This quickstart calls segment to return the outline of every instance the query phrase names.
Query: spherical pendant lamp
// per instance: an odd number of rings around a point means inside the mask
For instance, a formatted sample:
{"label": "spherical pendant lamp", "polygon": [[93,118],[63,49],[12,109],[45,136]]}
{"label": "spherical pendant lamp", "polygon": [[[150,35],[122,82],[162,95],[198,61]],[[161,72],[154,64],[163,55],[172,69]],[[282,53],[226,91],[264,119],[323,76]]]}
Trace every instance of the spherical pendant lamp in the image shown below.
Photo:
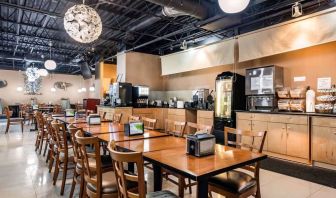
{"label": "spherical pendant lamp", "polygon": [[47,76],[48,76],[48,71],[45,69],[39,69],[38,72],[39,75],[44,77]]}
{"label": "spherical pendant lamp", "polygon": [[85,6],[83,1],[83,4],[73,6],[73,7],[69,8],[65,14],[64,19],[64,27],[67,33],[75,40],[81,43],[90,43],[96,40],[101,35],[102,29],[102,24],[101,19],[97,12],[92,8],[86,5]]}
{"label": "spherical pendant lamp", "polygon": [[56,62],[53,60],[49,60],[51,59],[47,60],[46,60],[44,64],[45,68],[49,70],[55,70],[57,66]]}
{"label": "spherical pendant lamp", "polygon": [[250,1],[251,0],[218,0],[219,5],[222,10],[226,13],[238,13],[244,10],[248,5]]}

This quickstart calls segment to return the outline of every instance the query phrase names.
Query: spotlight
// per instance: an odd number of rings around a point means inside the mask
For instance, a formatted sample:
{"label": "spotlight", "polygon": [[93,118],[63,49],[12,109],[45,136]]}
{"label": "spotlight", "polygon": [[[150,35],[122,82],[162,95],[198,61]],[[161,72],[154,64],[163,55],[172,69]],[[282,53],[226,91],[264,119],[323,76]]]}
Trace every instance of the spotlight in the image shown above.
{"label": "spotlight", "polygon": [[302,4],[300,2],[296,2],[292,7],[292,17],[294,18],[299,17],[303,15],[303,11]]}
{"label": "spotlight", "polygon": [[180,49],[184,50],[188,49],[187,42],[185,39],[181,44],[181,45]]}

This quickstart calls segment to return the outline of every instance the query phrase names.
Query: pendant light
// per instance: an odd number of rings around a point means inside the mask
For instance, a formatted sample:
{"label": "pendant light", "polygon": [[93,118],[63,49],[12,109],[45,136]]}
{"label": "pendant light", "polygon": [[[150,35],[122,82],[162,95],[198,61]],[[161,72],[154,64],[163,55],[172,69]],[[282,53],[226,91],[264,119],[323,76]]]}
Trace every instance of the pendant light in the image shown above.
{"label": "pendant light", "polygon": [[102,22],[100,17],[98,13],[92,8],[84,4],[86,2],[83,0],[83,4],[75,5],[67,10],[64,17],[64,27],[66,31],[70,36],[72,38],[77,41],[81,43],[90,43],[96,40],[101,35],[102,29]]}
{"label": "pendant light", "polygon": [[45,68],[49,70],[55,70],[57,66],[56,62],[55,61],[51,59],[51,50],[52,44],[51,42],[49,43],[50,49],[50,53],[49,60],[46,60],[44,64]]}
{"label": "pendant light", "polygon": [[222,10],[226,13],[232,13],[230,14],[237,13],[238,13],[244,10],[248,5],[250,1],[251,0],[218,0],[219,5]]}
{"label": "pendant light", "polygon": [[48,76],[49,73],[48,72],[46,69],[38,69],[38,73],[39,75],[44,77]]}

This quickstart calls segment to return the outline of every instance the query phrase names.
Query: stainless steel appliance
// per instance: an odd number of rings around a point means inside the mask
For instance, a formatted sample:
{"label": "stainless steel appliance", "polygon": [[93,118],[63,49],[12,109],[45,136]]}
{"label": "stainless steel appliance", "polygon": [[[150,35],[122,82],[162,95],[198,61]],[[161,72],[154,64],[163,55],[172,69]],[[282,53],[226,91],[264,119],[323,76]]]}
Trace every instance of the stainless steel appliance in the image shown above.
{"label": "stainless steel appliance", "polygon": [[109,92],[111,100],[111,106],[132,106],[132,85],[131,83],[127,83],[117,82],[118,83],[114,83],[110,86],[110,90]]}
{"label": "stainless steel appliance", "polygon": [[245,88],[245,77],[231,72],[224,72],[216,77],[216,88],[215,107],[214,130],[214,135],[215,133],[217,143],[224,143],[224,133],[223,131],[225,126],[231,127],[235,127],[235,110],[244,110],[246,107],[246,101],[244,92]]}
{"label": "stainless steel appliance", "polygon": [[188,135],[187,138],[187,154],[192,155],[198,157],[200,157],[214,154],[215,150],[215,136],[210,134],[198,134],[196,135]]}
{"label": "stainless steel appliance", "polygon": [[283,77],[283,68],[278,66],[270,65],[272,66],[268,66],[248,69],[246,71],[246,87],[245,92],[247,99],[247,109],[250,111],[263,111],[270,112],[275,110],[277,106],[277,101],[276,92],[279,88],[283,88],[284,84]]}
{"label": "stainless steel appliance", "polygon": [[138,86],[134,86],[132,89],[133,106],[136,107],[147,107],[149,102],[148,98],[149,96],[149,88],[148,86],[136,85]]}

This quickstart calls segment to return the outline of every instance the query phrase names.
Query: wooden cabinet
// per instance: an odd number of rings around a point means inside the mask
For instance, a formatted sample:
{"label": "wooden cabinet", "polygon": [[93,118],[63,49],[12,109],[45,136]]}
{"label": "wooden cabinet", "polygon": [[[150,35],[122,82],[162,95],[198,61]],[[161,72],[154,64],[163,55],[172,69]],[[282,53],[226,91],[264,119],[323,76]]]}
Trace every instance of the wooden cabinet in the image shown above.
{"label": "wooden cabinet", "polygon": [[268,132],[267,137],[268,135],[268,151],[280,154],[286,154],[287,141],[286,132],[286,124],[284,123],[270,123],[272,122],[268,123]]}
{"label": "wooden cabinet", "polygon": [[[277,114],[257,113],[247,113],[237,113],[237,129],[256,131],[267,131],[267,135],[265,140],[264,151],[276,154],[280,154],[284,157],[288,156],[309,160],[309,139],[308,116],[294,115],[281,115]],[[245,143],[250,143],[251,139],[244,138],[246,139],[241,140]],[[256,145],[260,144],[256,141]]]}
{"label": "wooden cabinet", "polygon": [[312,130],[312,159],[317,162],[328,163],[326,164],[336,165],[336,127],[332,127],[335,125],[336,118],[325,118],[316,117],[312,118],[312,125],[313,123]]}
{"label": "wooden cabinet", "polygon": [[309,138],[308,125],[292,124],[287,124],[287,155],[295,157],[297,157],[305,159],[309,159]]}
{"label": "wooden cabinet", "polygon": [[98,106],[97,109],[98,113],[103,116],[104,112],[106,113],[105,118],[112,121],[114,113],[115,114],[122,114],[121,123],[123,124],[128,122],[128,118],[131,114],[132,116],[132,107],[116,107],[114,108],[110,107],[106,107]]}
{"label": "wooden cabinet", "polygon": [[214,113],[213,111],[209,111],[197,110],[197,124],[207,125],[209,126],[213,126],[214,118]]}
{"label": "wooden cabinet", "polygon": [[133,115],[137,116],[150,118],[157,119],[156,128],[159,129],[164,129],[164,122],[167,117],[167,108],[133,108]]}

